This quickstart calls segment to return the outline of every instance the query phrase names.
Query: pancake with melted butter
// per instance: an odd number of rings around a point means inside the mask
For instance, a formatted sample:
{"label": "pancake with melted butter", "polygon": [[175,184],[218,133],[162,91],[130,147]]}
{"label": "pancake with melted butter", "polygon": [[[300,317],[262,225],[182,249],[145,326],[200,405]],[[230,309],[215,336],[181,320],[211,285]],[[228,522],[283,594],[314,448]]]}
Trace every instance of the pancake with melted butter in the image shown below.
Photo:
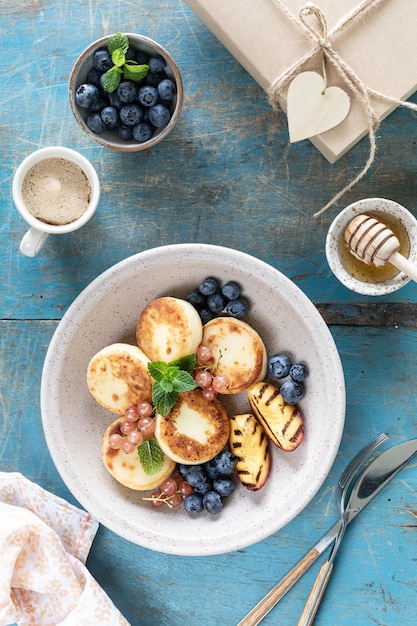
{"label": "pancake with melted butter", "polygon": [[109,472],[118,482],[127,487],[134,490],[143,491],[159,487],[161,483],[173,473],[176,466],[175,462],[165,455],[162,468],[156,473],[151,475],[146,474],[141,464],[137,449],[134,452],[126,454],[122,449],[112,449],[109,444],[109,437],[113,434],[121,434],[120,429],[120,423],[126,420],[122,417],[111,424],[106,431],[103,437],[102,444],[102,456],[105,467]]}
{"label": "pancake with melted butter", "polygon": [[123,415],[127,409],[143,401],[152,402],[152,378],[149,373],[147,367],[149,360],[145,354],[136,346],[123,343],[116,343],[104,348],[91,358],[87,371],[87,383],[91,394],[99,404],[116,414]]}
{"label": "pancake with melted butter", "polygon": [[202,335],[202,324],[198,313],[194,307],[187,301],[172,297],[160,297],[149,303],[143,311],[138,321],[136,331],[136,339],[139,347],[151,361],[163,361],[168,362],[187,355],[195,353],[201,341]]}
{"label": "pancake with melted butter", "polygon": [[211,401],[205,400],[200,389],[181,393],[177,402],[167,416],[156,415],[156,423],[155,436],[165,454],[178,463],[193,465],[203,463],[211,459],[222,450],[228,441],[229,431],[229,419],[226,411],[222,405],[217,399]]}
{"label": "pancake with melted butter", "polygon": [[229,386],[225,394],[235,394],[247,390],[251,385],[264,379],[267,371],[267,355],[264,343],[259,334],[246,322],[230,317],[218,317],[205,324],[203,331],[202,344],[211,348],[213,357],[209,363],[213,376],[224,375],[229,379]]}

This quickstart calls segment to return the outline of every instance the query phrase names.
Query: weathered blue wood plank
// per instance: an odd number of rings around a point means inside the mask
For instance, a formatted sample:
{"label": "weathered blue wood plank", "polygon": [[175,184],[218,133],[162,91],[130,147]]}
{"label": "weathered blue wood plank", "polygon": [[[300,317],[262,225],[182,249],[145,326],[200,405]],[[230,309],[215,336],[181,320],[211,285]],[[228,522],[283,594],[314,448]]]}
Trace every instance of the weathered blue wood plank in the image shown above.
{"label": "weathered blue wood plank", "polygon": [[[202,241],[235,247],[259,256],[295,280],[316,301],[357,301],[357,297],[338,284],[330,273],[324,255],[324,239],[329,222],[343,205],[361,197],[376,195],[391,197],[414,211],[416,204],[416,132],[412,113],[398,110],[382,124],[378,140],[379,149],[373,170],[344,200],[317,221],[311,215],[347,182],[366,161],[368,146],[366,138],[338,163],[331,166],[308,141],[289,145],[285,117],[272,113],[263,92],[211,34],[182,3],[163,5],[163,19],[152,19],[152,4],[119,5],[121,20],[116,20],[111,8],[93,11],[88,3],[71,2],[46,5],[38,9],[21,0],[21,13],[12,7],[3,15],[0,63],[4,87],[2,99],[2,235],[7,244],[1,251],[1,278],[13,287],[2,296],[5,317],[59,317],[83,286],[116,261],[148,247],[185,241]],[[177,60],[184,77],[185,99],[183,114],[172,134],[161,144],[141,155],[119,155],[89,141],[73,120],[67,99],[67,78],[78,54],[89,41],[118,28],[126,30],[133,27],[165,44]],[[51,237],[38,259],[25,259],[17,250],[26,226],[13,211],[10,195],[11,178],[18,163],[34,148],[59,143],[79,150],[92,160],[104,186],[99,211],[91,223],[81,231],[61,239]],[[414,285],[387,299],[405,301],[416,293]]]}

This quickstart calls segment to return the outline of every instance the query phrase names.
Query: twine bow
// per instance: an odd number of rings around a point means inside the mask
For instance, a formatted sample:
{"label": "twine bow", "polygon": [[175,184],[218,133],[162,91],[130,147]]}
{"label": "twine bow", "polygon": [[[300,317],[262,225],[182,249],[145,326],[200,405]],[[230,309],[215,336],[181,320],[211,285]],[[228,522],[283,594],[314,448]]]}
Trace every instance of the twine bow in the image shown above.
{"label": "twine bow", "polygon": [[[291,21],[301,28],[313,44],[312,49],[301,59],[295,63],[273,82],[268,93],[269,102],[275,110],[280,110],[279,98],[286,86],[297,76],[308,61],[318,52],[322,52],[323,79],[326,87],[327,81],[326,62],[331,63],[344,82],[355,96],[362,106],[366,115],[370,148],[367,160],[363,168],[357,176],[339,192],[323,207],[315,213],[313,217],[318,217],[336,202],[365,176],[374,161],[376,150],[376,139],[375,134],[380,122],[372,103],[373,98],[378,99],[397,106],[403,106],[417,111],[417,105],[390,97],[367,86],[362,81],[338,53],[333,43],[333,38],[364,17],[366,13],[380,5],[386,0],[365,0],[337,24],[329,34],[324,13],[311,1],[301,8],[297,19],[280,0],[274,0]],[[317,26],[313,27],[307,19],[312,15],[316,18]]]}

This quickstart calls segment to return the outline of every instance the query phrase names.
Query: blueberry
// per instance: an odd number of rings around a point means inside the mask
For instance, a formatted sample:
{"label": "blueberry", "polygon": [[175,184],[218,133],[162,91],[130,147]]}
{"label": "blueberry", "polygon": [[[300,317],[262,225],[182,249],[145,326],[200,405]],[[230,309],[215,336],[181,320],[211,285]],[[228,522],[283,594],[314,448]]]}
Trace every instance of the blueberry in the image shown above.
{"label": "blueberry", "polygon": [[187,477],[186,479],[192,487],[197,488],[203,488],[203,487],[207,480],[207,476],[202,466],[196,465],[192,465],[189,469],[187,473]]}
{"label": "blueberry", "polygon": [[216,468],[220,475],[229,475],[233,473],[235,468],[236,459],[229,450],[225,449],[214,457],[213,464]]}
{"label": "blueberry", "polygon": [[133,136],[137,141],[142,143],[148,141],[152,137],[153,131],[151,125],[147,122],[142,121],[137,125],[133,127],[132,132]]}
{"label": "blueberry", "polygon": [[228,299],[230,300],[234,300],[240,297],[240,289],[239,285],[235,282],[234,281],[230,281],[223,285],[223,286],[221,290],[223,295]]}
{"label": "blueberry", "polygon": [[282,384],[280,389],[280,393],[282,397],[287,404],[294,405],[302,398],[304,393],[303,388],[301,384],[291,379],[288,379]]}
{"label": "blueberry", "polygon": [[157,128],[161,128],[166,127],[170,120],[170,113],[168,109],[164,105],[160,104],[156,104],[150,108],[149,113],[149,119],[153,126]]}
{"label": "blueberry", "polygon": [[102,72],[105,72],[112,67],[113,64],[109,52],[105,49],[100,49],[95,51],[93,55],[93,67]]}
{"label": "blueberry", "polygon": [[127,126],[123,125],[119,125],[118,128],[118,133],[120,138],[127,141],[131,139],[132,137],[132,127]]}
{"label": "blueberry", "polygon": [[158,85],[157,90],[159,95],[161,99],[168,101],[172,100],[176,93],[176,86],[174,82],[170,79],[163,79]]}
{"label": "blueberry", "polygon": [[214,458],[204,463],[203,467],[207,475],[207,476],[213,480],[217,479],[221,474],[221,473],[217,465],[215,458]]}
{"label": "blueberry", "polygon": [[305,364],[301,363],[299,363],[292,365],[290,369],[289,374],[292,379],[297,382],[302,382],[307,378],[308,374],[308,370]]}
{"label": "blueberry", "polygon": [[213,278],[209,277],[200,283],[200,284],[198,288],[201,293],[205,296],[208,296],[213,294],[219,291],[219,287],[218,282]]}
{"label": "blueberry", "polygon": [[158,99],[158,92],[156,88],[152,86],[148,85],[144,85],[144,86],[140,88],[138,94],[137,98],[140,103],[144,106],[149,107],[153,106],[157,103]]}
{"label": "blueberry", "polygon": [[207,297],[207,303],[209,310],[215,313],[220,313],[225,307],[226,302],[225,301],[224,297],[219,293],[215,293],[210,295]]}
{"label": "blueberry", "polygon": [[237,319],[242,319],[248,314],[249,306],[247,300],[241,297],[231,300],[227,303],[225,308],[225,312],[231,316]]}
{"label": "blueberry", "polygon": [[87,82],[96,86],[99,87],[101,86],[100,79],[102,74],[103,73],[96,69],[97,68],[92,67],[87,74]]}
{"label": "blueberry", "polygon": [[164,60],[161,56],[157,55],[150,57],[148,61],[149,69],[150,73],[159,73],[164,71],[166,66],[166,64]]}
{"label": "blueberry", "polygon": [[195,492],[199,494],[203,495],[213,489],[212,481],[207,477],[206,476],[204,481],[200,482],[195,486],[194,487]]}
{"label": "blueberry", "polygon": [[277,354],[269,357],[268,362],[268,372],[272,377],[276,379],[280,379],[289,375],[290,369],[292,365],[291,359],[286,355],[282,354]]}
{"label": "blueberry", "polygon": [[140,65],[148,65],[149,61],[149,54],[143,51],[136,51],[136,55],[135,58],[136,62]]}
{"label": "blueberry", "polygon": [[129,47],[125,54],[125,59],[128,60],[136,61],[136,52],[134,48],[130,46]]}
{"label": "blueberry", "polygon": [[126,80],[121,82],[117,88],[116,92],[118,96],[123,103],[132,103],[136,99],[137,95],[137,87],[133,81]]}
{"label": "blueberry", "polygon": [[199,310],[199,315],[203,325],[207,323],[212,320],[215,316],[215,315],[209,308],[205,307]]}
{"label": "blueberry", "polygon": [[123,107],[123,102],[119,99],[121,98],[117,95],[117,91],[112,91],[114,92],[108,93],[108,98],[110,105],[118,109],[119,110]]}
{"label": "blueberry", "polygon": [[100,97],[100,93],[98,88],[94,85],[89,83],[85,83],[80,85],[77,89],[75,95],[75,100],[77,105],[83,108],[89,108],[97,102]]}
{"label": "blueberry", "polygon": [[220,476],[214,480],[213,484],[213,488],[220,496],[225,497],[229,496],[235,489],[235,484],[233,480],[227,476]]}
{"label": "blueberry", "polygon": [[203,497],[199,494],[192,494],[185,497],[183,501],[183,506],[187,513],[191,515],[195,515],[199,513],[203,510]]}
{"label": "blueberry", "polygon": [[100,95],[97,101],[96,101],[92,104],[90,108],[90,112],[96,112],[101,113],[101,112],[105,107],[109,105],[109,102],[105,96]]}
{"label": "blueberry", "polygon": [[100,114],[97,112],[95,112],[90,114],[87,118],[86,123],[89,129],[93,132],[98,134],[102,132],[106,129],[106,125],[102,119]]}
{"label": "blueberry", "polygon": [[133,104],[127,104],[121,108],[119,113],[122,124],[129,126],[136,126],[141,121],[142,117],[142,110],[139,105]]}
{"label": "blueberry", "polygon": [[205,304],[206,300],[204,295],[198,290],[195,290],[191,292],[186,296],[186,300],[196,308],[200,307]]}
{"label": "blueberry", "polygon": [[188,480],[187,478],[190,468],[194,467],[189,465],[183,464],[178,464],[177,466],[177,470],[184,480]]}
{"label": "blueberry", "polygon": [[109,106],[106,107],[101,110],[101,118],[105,123],[107,127],[111,129],[115,128],[118,124],[119,120],[119,114],[116,108]]}
{"label": "blueberry", "polygon": [[164,73],[163,77],[160,73],[157,73],[149,71],[144,80],[144,84],[157,88],[158,84],[166,77]]}
{"label": "blueberry", "polygon": [[207,512],[211,514],[216,514],[220,513],[223,507],[223,503],[220,494],[215,491],[208,491],[203,497],[203,505]]}

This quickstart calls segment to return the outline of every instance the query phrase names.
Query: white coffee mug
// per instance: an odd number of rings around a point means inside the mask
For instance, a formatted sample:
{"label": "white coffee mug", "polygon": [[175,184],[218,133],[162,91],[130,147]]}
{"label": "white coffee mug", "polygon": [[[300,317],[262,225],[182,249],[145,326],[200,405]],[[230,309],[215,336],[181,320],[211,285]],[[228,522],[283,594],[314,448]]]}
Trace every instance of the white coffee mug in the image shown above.
{"label": "white coffee mug", "polygon": [[[32,257],[36,256],[39,252],[50,234],[65,234],[77,230],[88,222],[96,211],[100,195],[100,182],[95,169],[88,159],[76,151],[69,148],[58,146],[40,148],[26,157],[18,167],[13,178],[12,193],[14,203],[20,214],[30,227],[23,237],[20,244],[20,251],[27,256]],[[53,224],[40,220],[31,213],[26,205],[22,195],[22,186],[27,174],[35,165],[44,160],[54,158],[67,160],[79,166],[84,173],[90,187],[87,207],[77,219],[61,225]]]}

